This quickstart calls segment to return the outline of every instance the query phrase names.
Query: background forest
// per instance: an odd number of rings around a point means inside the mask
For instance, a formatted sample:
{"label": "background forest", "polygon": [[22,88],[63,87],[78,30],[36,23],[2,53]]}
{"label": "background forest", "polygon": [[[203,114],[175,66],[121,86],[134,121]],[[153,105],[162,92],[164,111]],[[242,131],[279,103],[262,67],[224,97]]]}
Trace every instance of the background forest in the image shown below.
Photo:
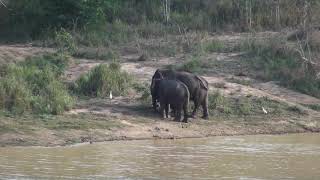
{"label": "background forest", "polygon": [[320,0],[96,0],[92,1],[88,0],[58,0],[54,1],[48,0],[2,0],[4,5],[0,6],[0,32],[1,39],[6,38],[23,39],[28,40],[42,37],[46,37],[62,27],[71,31],[86,33],[94,31],[107,33],[120,24],[124,26],[133,26],[138,29],[150,29],[150,31],[159,31],[159,27],[166,25],[167,32],[174,33],[181,31],[191,31],[191,30],[216,32],[217,31],[232,31],[239,32],[248,31],[279,30],[282,28],[295,28],[300,26],[307,21],[319,25],[320,9]]}

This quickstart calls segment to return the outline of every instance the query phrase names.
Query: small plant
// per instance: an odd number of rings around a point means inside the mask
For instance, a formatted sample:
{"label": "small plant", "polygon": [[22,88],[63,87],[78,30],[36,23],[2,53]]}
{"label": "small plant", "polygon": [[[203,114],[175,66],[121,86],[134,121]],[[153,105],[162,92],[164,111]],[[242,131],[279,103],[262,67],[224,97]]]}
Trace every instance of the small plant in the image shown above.
{"label": "small plant", "polygon": [[199,58],[197,57],[192,57],[192,59],[183,64],[179,67],[176,69],[189,72],[194,73],[199,73],[201,72],[201,68],[202,64]]}
{"label": "small plant", "polygon": [[300,107],[298,106],[289,106],[288,109],[290,111],[295,112],[299,114],[307,114],[307,112]]}
{"label": "small plant", "polygon": [[240,98],[238,102],[238,107],[239,113],[245,115],[249,115],[252,110],[252,101],[248,98]]}
{"label": "small plant", "polygon": [[142,103],[146,104],[150,104],[151,102],[151,98],[150,85],[146,83],[142,84],[136,83],[133,85],[133,88],[139,93],[141,93],[141,97],[139,99]]}
{"label": "small plant", "polygon": [[76,82],[76,91],[78,94],[87,95],[85,96],[103,97],[108,96],[111,91],[116,96],[125,94],[130,86],[132,79],[127,73],[120,70],[120,64],[114,62],[109,65],[103,64],[100,65],[91,70],[90,72],[80,77]]}
{"label": "small plant", "polygon": [[63,28],[61,28],[60,31],[55,32],[55,41],[57,45],[58,52],[64,54],[74,54],[76,51],[77,47],[72,35]]}
{"label": "small plant", "polygon": [[205,44],[205,48],[204,46],[206,52],[223,52],[225,49],[225,44],[224,46],[223,42],[216,40],[214,40]]}
{"label": "small plant", "polygon": [[233,112],[229,104],[229,103],[228,99],[223,96],[219,91],[218,91],[213,94],[209,94],[208,99],[208,106],[210,111],[218,110],[216,111],[227,114],[231,114]]}
{"label": "small plant", "polygon": [[224,82],[216,82],[218,83],[214,83],[213,86],[217,88],[225,88],[226,87],[226,83]]}

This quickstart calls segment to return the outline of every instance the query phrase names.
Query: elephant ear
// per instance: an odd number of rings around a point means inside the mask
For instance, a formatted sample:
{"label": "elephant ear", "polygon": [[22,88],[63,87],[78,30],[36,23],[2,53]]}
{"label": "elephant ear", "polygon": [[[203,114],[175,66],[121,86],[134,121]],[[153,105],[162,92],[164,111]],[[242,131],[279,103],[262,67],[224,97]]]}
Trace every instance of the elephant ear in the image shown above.
{"label": "elephant ear", "polygon": [[209,88],[208,83],[203,77],[196,75],[196,77],[200,82],[201,87],[205,88],[207,91]]}
{"label": "elephant ear", "polygon": [[151,88],[153,89],[155,86],[155,81],[161,80],[164,79],[160,69],[157,69],[152,78]]}
{"label": "elephant ear", "polygon": [[163,75],[160,69],[157,69],[155,73],[153,78],[158,79],[163,79]]}

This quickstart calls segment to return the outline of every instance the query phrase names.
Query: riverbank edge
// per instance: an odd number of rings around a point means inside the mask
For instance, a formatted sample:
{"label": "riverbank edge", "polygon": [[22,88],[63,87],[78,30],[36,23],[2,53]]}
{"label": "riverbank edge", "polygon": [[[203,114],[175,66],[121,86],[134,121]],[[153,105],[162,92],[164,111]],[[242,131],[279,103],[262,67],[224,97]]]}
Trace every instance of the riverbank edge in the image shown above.
{"label": "riverbank edge", "polygon": [[[242,136],[265,135],[283,135],[290,134],[313,133],[320,133],[320,128],[316,127],[312,128],[308,128],[295,124],[290,124],[294,126],[287,127],[281,126],[257,126],[253,128],[249,125],[245,127],[234,129],[234,127],[227,127],[227,129],[221,129],[221,123],[220,125],[205,127],[204,125],[192,124],[188,127],[184,127],[179,123],[157,121],[156,124],[149,126],[146,124],[139,124],[144,126],[144,131],[137,132],[137,127],[123,127],[107,134],[104,136],[101,135],[101,129],[93,130],[90,132],[92,137],[81,134],[72,137],[58,138],[62,135],[57,132],[51,132],[57,139],[50,142],[50,138],[45,142],[39,134],[40,132],[34,133],[31,137],[30,135],[26,136],[18,133],[11,133],[11,138],[3,139],[2,135],[0,135],[0,147],[63,147],[87,144],[91,144],[115,141],[124,141],[157,140],[170,140],[196,138],[204,138],[222,136]],[[180,127],[182,131],[173,131]],[[81,132],[85,134],[89,132]],[[74,131],[69,129],[68,131]]]}

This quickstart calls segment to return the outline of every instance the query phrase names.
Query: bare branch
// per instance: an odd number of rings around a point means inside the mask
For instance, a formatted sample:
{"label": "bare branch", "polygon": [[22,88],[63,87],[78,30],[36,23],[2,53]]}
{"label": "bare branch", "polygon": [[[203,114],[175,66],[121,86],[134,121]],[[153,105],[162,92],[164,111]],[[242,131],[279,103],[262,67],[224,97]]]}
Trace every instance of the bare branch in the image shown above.
{"label": "bare branch", "polygon": [[7,8],[6,4],[1,0],[0,1],[0,2],[3,6]]}

